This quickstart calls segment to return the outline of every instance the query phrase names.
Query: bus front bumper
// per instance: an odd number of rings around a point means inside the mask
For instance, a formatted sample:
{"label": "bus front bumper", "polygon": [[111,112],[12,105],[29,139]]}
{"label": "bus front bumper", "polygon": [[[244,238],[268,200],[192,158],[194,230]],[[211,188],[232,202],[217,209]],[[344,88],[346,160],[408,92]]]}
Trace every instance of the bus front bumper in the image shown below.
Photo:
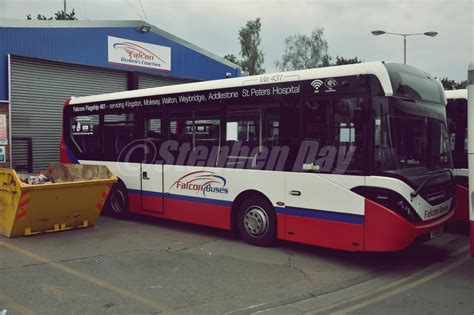
{"label": "bus front bumper", "polygon": [[364,251],[380,252],[395,251],[403,250],[415,241],[421,239],[428,240],[442,234],[444,225],[453,218],[454,214],[453,210],[439,218],[424,222],[411,222],[392,211],[372,201],[366,199],[365,204],[365,234]]}

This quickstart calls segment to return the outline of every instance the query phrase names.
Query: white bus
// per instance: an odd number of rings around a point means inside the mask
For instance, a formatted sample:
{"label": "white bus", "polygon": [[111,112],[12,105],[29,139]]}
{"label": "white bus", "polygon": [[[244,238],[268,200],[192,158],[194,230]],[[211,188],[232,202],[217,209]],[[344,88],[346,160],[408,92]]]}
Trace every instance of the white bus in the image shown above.
{"label": "white bus", "polygon": [[467,223],[469,220],[469,190],[468,177],[468,142],[467,113],[468,109],[467,94],[467,89],[461,89],[457,90],[446,90],[445,93],[447,100],[447,114],[448,128],[450,135],[455,179],[457,184],[456,189],[456,205],[455,209],[454,220]]}
{"label": "white bus", "polygon": [[470,223],[470,230],[471,250],[471,254],[474,258],[474,192],[473,194],[474,188],[474,135],[473,137],[474,124],[474,62],[471,62],[468,69],[468,128],[470,135],[468,142],[468,150],[469,174],[469,193]]}
{"label": "white bus", "polygon": [[442,234],[444,225],[453,215],[455,187],[445,112],[446,101],[441,84],[426,73],[406,65],[377,62],[366,63],[178,85],[69,99],[64,107],[63,134],[60,157],[63,162],[106,165],[121,179],[111,190],[106,207],[116,216],[125,217],[130,213],[194,223],[238,232],[246,242],[266,247],[278,239],[352,251],[399,251],[417,240],[427,240]]}

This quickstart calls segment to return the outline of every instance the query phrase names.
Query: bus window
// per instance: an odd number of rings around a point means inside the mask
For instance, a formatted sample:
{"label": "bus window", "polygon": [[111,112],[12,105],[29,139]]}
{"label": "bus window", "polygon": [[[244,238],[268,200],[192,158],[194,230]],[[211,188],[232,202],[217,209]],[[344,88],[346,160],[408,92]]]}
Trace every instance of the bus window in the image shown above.
{"label": "bus window", "polygon": [[71,132],[73,141],[81,153],[100,153],[99,120],[99,115],[89,115],[87,116],[79,116],[73,117],[71,127]]}
{"label": "bus window", "polygon": [[448,99],[448,103],[446,109],[449,134],[454,167],[457,168],[467,168],[467,135],[468,137],[467,128],[467,104],[465,99]]}
{"label": "bus window", "polygon": [[145,145],[147,148],[144,153],[146,162],[154,164],[162,161],[158,157],[158,153],[163,140],[162,136],[161,121],[161,117],[156,117],[156,113],[154,117],[145,117],[145,141],[146,139]]}
{"label": "bus window", "polygon": [[361,120],[362,114],[362,103],[359,103],[357,98],[343,98],[336,100],[334,108],[334,118],[332,135],[334,136],[333,146],[338,149],[338,159],[344,158],[347,168],[343,170],[336,170],[345,173],[358,173],[362,172],[363,148],[363,143],[362,124]]}
{"label": "bus window", "polygon": [[[457,121],[455,104],[455,100],[453,99],[449,99],[446,107],[447,117],[448,128],[451,144],[451,152],[456,150],[456,137]],[[453,152],[453,157],[456,164],[456,160],[454,152]]]}
{"label": "bus window", "polygon": [[247,145],[250,147],[255,147],[259,145],[259,113],[250,113],[247,115],[238,115],[230,113],[227,119],[226,129],[228,132],[226,138],[226,142],[233,141],[240,141],[243,145]]}
{"label": "bus window", "polygon": [[362,131],[363,125],[361,121],[362,113],[362,103],[358,102],[357,98],[341,98],[336,100],[328,99],[312,99],[303,101],[303,141],[309,141],[318,144],[317,153],[315,156],[307,157],[303,165],[295,167],[304,171],[314,171],[320,173],[362,173],[363,144]]}
{"label": "bus window", "polygon": [[198,120],[194,120],[194,125],[193,129],[194,135],[194,147],[203,146],[211,149],[213,146],[218,147],[220,143],[220,119],[202,119]]}
{"label": "bus window", "polygon": [[104,115],[104,144],[105,152],[116,157],[122,153],[122,151],[125,147],[136,139],[135,113],[130,113],[128,114],[112,114]]}
{"label": "bus window", "polygon": [[328,129],[328,125],[330,121],[330,113],[332,105],[332,100],[304,100],[303,115],[303,140],[310,141],[314,141],[319,144],[320,148],[329,145],[330,140],[329,139]]}
{"label": "bus window", "polygon": [[219,146],[220,140],[220,119],[216,118],[214,119],[202,119],[190,120],[178,119],[170,120],[170,140],[178,141],[179,144],[189,144],[192,149],[194,149],[198,146],[207,146],[205,147]]}
{"label": "bus window", "polygon": [[[179,150],[175,151],[176,156],[175,163],[178,165],[196,165],[198,156],[200,163],[204,155],[206,156],[214,150],[217,155],[221,140],[220,119],[217,114],[195,112],[193,116],[190,112],[186,117],[195,117],[193,118],[173,118],[169,120],[169,140],[173,140],[178,142]],[[184,153],[185,151],[189,151],[190,155],[180,154],[178,153],[180,152]],[[208,162],[212,164],[216,162]]]}
{"label": "bus window", "polygon": [[[277,106],[272,105],[266,107],[265,112],[265,126],[263,134],[263,145],[270,149],[274,146],[280,145],[280,115],[281,107],[279,103]],[[293,129],[296,126],[292,126]]]}
{"label": "bus window", "polygon": [[280,126],[279,119],[277,118],[272,118],[267,121],[267,132],[266,141],[265,141],[267,146],[270,147],[274,146],[279,145],[279,136]]}
{"label": "bus window", "polygon": [[155,141],[160,141],[162,140],[161,125],[161,119],[159,118],[148,118],[146,124],[146,138]]}
{"label": "bus window", "polygon": [[226,137],[225,146],[228,151],[228,155],[226,155],[226,162],[223,161],[219,164],[232,168],[251,168],[255,164],[254,160],[257,154],[254,150],[260,146],[260,130],[259,126],[260,118],[259,112],[235,113],[229,112],[226,123]]}

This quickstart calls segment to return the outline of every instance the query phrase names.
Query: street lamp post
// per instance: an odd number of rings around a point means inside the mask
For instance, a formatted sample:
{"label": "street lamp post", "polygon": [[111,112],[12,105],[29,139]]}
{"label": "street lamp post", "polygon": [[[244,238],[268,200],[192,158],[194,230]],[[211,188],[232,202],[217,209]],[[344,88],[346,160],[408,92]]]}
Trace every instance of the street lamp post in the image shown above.
{"label": "street lamp post", "polygon": [[371,32],[374,36],[384,35],[382,34],[396,35],[403,36],[404,40],[404,64],[406,64],[406,37],[411,36],[419,35],[423,35],[431,37],[434,37],[438,35],[438,32],[432,31],[421,33],[396,33],[388,32],[381,30],[375,30]]}

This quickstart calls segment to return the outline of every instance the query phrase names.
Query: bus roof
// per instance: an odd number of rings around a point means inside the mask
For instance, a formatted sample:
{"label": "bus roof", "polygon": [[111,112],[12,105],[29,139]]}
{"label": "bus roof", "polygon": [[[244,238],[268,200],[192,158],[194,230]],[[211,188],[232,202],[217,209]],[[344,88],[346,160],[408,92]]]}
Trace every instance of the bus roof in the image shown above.
{"label": "bus roof", "polygon": [[445,94],[447,99],[467,99],[467,89],[460,89],[456,90],[445,90]]}
{"label": "bus roof", "polygon": [[[78,97],[72,97],[69,104],[78,104],[120,99],[136,98],[157,95],[163,95],[177,93],[238,87],[249,85],[262,85],[282,82],[286,82],[308,80],[322,78],[338,77],[355,75],[370,74],[374,75],[378,78],[386,96],[393,96],[393,91],[388,72],[383,62],[379,61],[375,62],[371,62],[311,69],[276,73],[225,79],[191,83],[161,87],[111,93],[90,96]],[[272,78],[278,78],[278,80],[272,80]]]}

